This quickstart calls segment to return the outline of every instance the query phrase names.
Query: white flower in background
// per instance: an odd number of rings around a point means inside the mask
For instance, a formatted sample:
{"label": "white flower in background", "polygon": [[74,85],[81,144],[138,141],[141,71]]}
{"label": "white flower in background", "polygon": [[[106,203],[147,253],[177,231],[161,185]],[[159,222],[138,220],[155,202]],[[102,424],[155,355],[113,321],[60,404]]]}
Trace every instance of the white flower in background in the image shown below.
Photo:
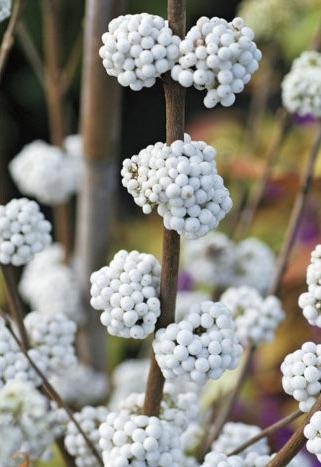
{"label": "white flower in background", "polygon": [[202,283],[212,287],[216,285],[219,286],[225,286],[230,284],[232,275],[232,265],[235,260],[234,249],[234,243],[224,234],[220,232],[209,232],[207,235],[197,240],[188,240],[183,243],[182,254],[182,261],[183,269],[190,273],[194,280],[198,283]]}
{"label": "white flower in background", "polygon": [[100,49],[99,54],[103,60],[103,64],[108,74],[117,77],[119,84],[123,86],[129,86],[133,91],[138,91],[145,87],[149,87],[153,86],[157,78],[171,69],[178,57],[180,38],[174,35],[168,25],[168,22],[158,16],[145,13],[140,14],[120,16],[112,20],[108,26],[108,31],[102,37],[103,45]]}
{"label": "white flower in background", "polygon": [[4,206],[0,204],[0,263],[5,264],[11,264],[15,266],[20,266],[25,264],[31,260],[36,253],[38,253],[51,243],[51,238],[50,233],[51,229],[51,225],[40,211],[39,206],[35,201],[31,201],[25,198],[21,198],[12,200]]}
{"label": "white flower in background", "polygon": [[190,136],[185,134],[184,141],[178,140],[169,145],[159,142],[144,149],[130,159],[126,159],[123,163],[122,176],[122,183],[133,197],[136,204],[141,207],[145,214],[151,213],[154,208],[163,219],[164,225],[168,230],[174,230],[184,237],[194,239],[203,236],[216,227],[232,207],[232,200],[221,176],[217,173],[215,161],[216,150],[202,141],[192,141]]}
{"label": "white flower in background", "polygon": [[209,294],[199,291],[178,291],[176,299],[176,307],[175,318],[177,322],[178,322],[185,318],[188,314],[191,305],[200,303],[204,301],[210,300]]}
{"label": "white flower in background", "polygon": [[74,180],[75,191],[79,191],[81,187],[84,178],[85,164],[84,152],[82,136],[80,134],[68,135],[64,140],[64,147],[67,154],[70,162],[72,166],[72,173]]}
{"label": "white flower in background", "polygon": [[284,391],[298,401],[300,410],[307,413],[311,408],[319,395],[321,390],[321,344],[318,345],[312,342],[307,342],[302,345],[302,347],[294,352],[287,355],[281,365],[281,371],[283,375],[282,384]]}
{"label": "white flower in background", "polygon": [[159,286],[160,282],[160,264],[153,255],[134,251],[128,252],[121,249],[114,257],[110,264],[93,273],[90,278],[91,284],[91,305],[97,310],[104,310],[100,318],[103,325],[107,327],[109,334],[127,338],[143,339],[154,331],[156,322],[160,314]]}
{"label": "white flower in background", "polygon": [[279,299],[274,296],[269,296],[264,298],[253,288],[245,286],[244,287],[234,288],[233,287],[226,290],[221,297],[221,300],[231,312],[236,326],[236,332],[240,342],[244,345],[252,344],[257,345],[263,342],[270,341],[274,338],[275,331],[279,323],[283,320],[285,315]]}
{"label": "white flower in background", "polygon": [[247,238],[236,245],[234,253],[235,257],[235,261],[233,267],[233,286],[242,286],[246,285],[255,288],[262,293],[266,292],[269,288],[272,282],[275,268],[275,256],[271,249],[266,244],[255,238]]}
{"label": "white flower in background", "polygon": [[302,116],[307,115],[312,115],[315,117],[321,117],[321,53],[314,51],[308,51],[302,53],[300,57],[294,60],[290,71],[283,80],[282,85],[282,98],[284,107],[291,113],[296,113]]}
{"label": "white flower in background", "polygon": [[135,465],[140,465],[148,467],[156,466],[163,467],[170,465],[174,467],[181,467],[183,455],[181,450],[180,441],[180,432],[176,427],[169,423],[156,417],[150,417],[142,415],[131,415],[126,411],[122,411],[117,413],[111,412],[107,417],[105,421],[99,428],[100,438],[100,446],[103,452],[103,460],[105,465],[109,467],[113,467]]}
{"label": "white flower in background", "polygon": [[[258,426],[245,424],[240,422],[226,422],[220,435],[211,447],[212,451],[221,452],[227,455],[242,444],[258,434],[262,431]],[[269,453],[270,449],[266,438],[263,438],[240,453],[239,456],[245,458],[249,452],[253,451],[261,455]]]}
{"label": "white flower in background", "polygon": [[201,466],[202,467],[215,467],[213,466],[222,467],[245,467],[245,461],[239,456],[234,456],[228,457],[224,454],[219,452],[212,451],[206,455],[204,462]]}
{"label": "white flower in background", "polygon": [[317,459],[321,462],[321,412],[317,410],[312,416],[309,422],[305,427],[304,434],[307,439],[306,447],[308,451],[312,454],[316,455]]}
{"label": "white flower in background", "polygon": [[11,14],[11,12],[12,0],[0,0],[0,22],[3,21],[8,18]]}
{"label": "white flower in background", "polygon": [[36,311],[33,311],[24,318],[24,324],[29,337],[31,346],[35,349],[47,360],[48,364],[47,372],[51,374],[59,373],[69,369],[76,361],[74,344],[76,331],[76,327],[75,323],[62,314],[51,315]]}
{"label": "white flower in background", "polygon": [[213,108],[219,103],[225,107],[233,105],[235,101],[235,94],[241,93],[246,85],[251,79],[252,74],[258,69],[262,54],[257,48],[254,40],[254,32],[246,26],[242,18],[236,18],[231,22],[215,17],[210,19],[202,16],[188,32],[186,36],[179,45],[180,51],[179,63],[174,66],[171,73],[173,79],[185,87],[193,86],[199,90],[208,90],[203,104],[208,108]]}
{"label": "white flower in background", "polygon": [[307,274],[306,279],[308,287],[308,291],[300,295],[298,303],[303,312],[304,317],[308,320],[309,324],[321,327],[321,245],[317,245],[311,254],[311,262],[307,269]]}
{"label": "white flower in background", "polygon": [[30,307],[35,310],[52,315],[62,313],[78,324],[82,324],[85,318],[83,308],[81,301],[81,292],[74,269],[70,266],[64,263],[64,254],[63,247],[56,243],[46,248],[32,259],[24,269],[19,285],[19,290],[24,300],[29,303]]}
{"label": "white flower in background", "polygon": [[[87,444],[83,436],[80,435],[78,430],[74,423],[70,421],[67,426],[67,432],[64,440],[66,449],[71,456],[75,457],[75,462],[78,467],[99,467],[98,461]],[[81,411],[74,414],[75,418],[78,422],[83,430],[96,448],[98,452],[100,452],[99,445],[99,431],[98,431],[100,424],[104,422],[107,416],[108,411],[105,407],[101,406],[96,407],[86,406]]]}
{"label": "white flower in background", "polygon": [[65,372],[61,374],[54,374],[50,380],[51,383],[65,402],[74,408],[80,409],[86,405],[95,405],[107,399],[109,386],[107,378],[105,374],[97,371],[93,368],[78,362],[72,366]]}
{"label": "white flower in background", "polygon": [[[50,454],[50,447],[56,437],[58,421],[56,412],[51,410],[49,402],[46,397],[36,390],[32,384],[24,381],[10,381],[0,389],[0,434],[5,427],[11,437],[15,438],[16,442],[12,442],[13,452],[10,452],[10,456],[8,460],[14,456],[16,452],[25,453],[29,455],[30,460],[43,459],[47,459]],[[9,463],[4,466],[16,465]],[[1,446],[4,441],[1,437]]]}
{"label": "white flower in background", "polygon": [[153,346],[157,362],[165,378],[169,380],[177,378],[186,377],[199,384],[203,384],[209,379],[219,379],[227,369],[233,369],[237,367],[242,350],[235,332],[235,326],[230,311],[221,303],[215,303],[208,301],[197,305],[192,305],[186,319],[179,322],[170,324],[167,328],[161,328],[156,333]]}
{"label": "white flower in background", "polygon": [[35,198],[40,202],[49,205],[56,205],[66,202],[76,191],[78,187],[75,186],[74,163],[63,150],[58,147],[50,145],[42,141],[38,140],[25,146],[22,150],[11,162],[9,166],[10,172],[13,179],[22,193]]}

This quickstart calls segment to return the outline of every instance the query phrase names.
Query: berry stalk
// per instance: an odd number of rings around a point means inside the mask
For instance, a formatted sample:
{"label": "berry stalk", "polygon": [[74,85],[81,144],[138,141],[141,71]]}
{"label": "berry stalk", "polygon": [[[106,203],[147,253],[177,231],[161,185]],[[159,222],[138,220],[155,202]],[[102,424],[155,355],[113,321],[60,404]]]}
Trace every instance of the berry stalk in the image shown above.
{"label": "berry stalk", "polygon": [[[166,326],[175,320],[175,312],[179,259],[180,239],[178,234],[174,231],[170,231],[164,228],[163,233],[163,253],[160,292],[161,308],[161,315],[157,323],[156,329]],[[179,139],[184,140],[185,116],[185,89],[175,82],[167,75],[164,80],[164,89],[166,108],[166,141],[169,145],[174,141]],[[164,378],[157,363],[153,351],[152,355],[145,396],[144,407],[144,414],[150,416],[158,416],[163,393]],[[169,25],[172,29],[174,34],[183,37],[185,33],[186,21],[186,0],[168,0],[168,17]]]}

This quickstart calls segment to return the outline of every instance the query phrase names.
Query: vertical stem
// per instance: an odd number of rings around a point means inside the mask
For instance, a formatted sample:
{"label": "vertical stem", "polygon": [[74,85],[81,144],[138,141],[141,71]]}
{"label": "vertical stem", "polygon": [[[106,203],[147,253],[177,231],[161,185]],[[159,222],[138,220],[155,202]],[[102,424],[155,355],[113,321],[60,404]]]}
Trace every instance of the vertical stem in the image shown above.
{"label": "vertical stem", "polygon": [[98,369],[104,371],[106,366],[106,351],[105,347],[106,335],[104,328],[99,323],[99,316],[90,308],[90,287],[89,278],[91,273],[103,266],[107,253],[107,249],[111,220],[113,213],[113,196],[117,179],[116,157],[119,139],[121,90],[116,80],[106,74],[98,53],[101,42],[101,36],[106,31],[108,23],[112,18],[120,14],[122,10],[122,2],[118,0],[87,0],[86,5],[81,114],[81,127],[86,165],[84,179],[78,204],[76,249],[79,262],[78,274],[85,308],[88,312],[88,321],[86,329],[90,354],[92,358],[92,364]]}
{"label": "vertical stem", "polygon": [[[66,129],[66,125],[64,116],[63,95],[62,88],[61,55],[60,12],[60,0],[42,0],[43,18],[43,35],[45,59],[45,68],[44,72],[45,88],[51,140],[51,144],[62,147]],[[67,203],[55,207],[54,212],[54,221],[57,239],[64,245],[66,257],[68,257],[71,251],[71,234],[70,215]]]}
{"label": "vertical stem", "polygon": [[[175,310],[179,261],[180,239],[178,234],[174,231],[170,231],[164,228],[163,233],[163,250],[161,280],[160,290],[161,308],[161,315],[157,324],[157,329],[165,327],[175,320]],[[166,140],[167,144],[171,144],[175,140],[184,138],[185,118],[185,89],[175,82],[167,75],[164,80],[164,88],[166,108]],[[156,361],[154,353],[152,353],[151,363],[148,378],[145,396],[144,407],[144,413],[149,416],[158,416],[163,393],[164,378]],[[185,33],[186,19],[186,0],[168,0],[168,15],[169,25],[175,34],[183,37]]]}
{"label": "vertical stem", "polygon": [[289,261],[290,253],[294,245],[295,240],[300,224],[310,189],[312,188],[313,180],[313,174],[315,165],[321,144],[321,123],[319,127],[314,144],[308,158],[307,164],[305,170],[298,193],[296,197],[282,247],[278,257],[276,273],[269,293],[276,295],[279,289],[282,277],[287,267]]}

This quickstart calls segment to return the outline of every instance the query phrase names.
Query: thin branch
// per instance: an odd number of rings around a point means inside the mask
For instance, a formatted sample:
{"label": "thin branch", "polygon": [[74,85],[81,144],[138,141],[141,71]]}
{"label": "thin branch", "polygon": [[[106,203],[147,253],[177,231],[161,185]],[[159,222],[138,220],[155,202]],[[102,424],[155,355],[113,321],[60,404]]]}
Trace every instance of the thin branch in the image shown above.
{"label": "thin branch", "polygon": [[16,30],[17,25],[21,15],[25,2],[25,0],[16,0],[14,4],[8,25],[3,37],[0,48],[0,82],[2,80],[5,65],[7,61],[10,51],[14,43],[14,37]]}
{"label": "thin branch", "polygon": [[67,92],[71,85],[79,64],[81,56],[82,51],[83,39],[83,31],[82,28],[79,32],[77,37],[73,45],[66,63],[63,68],[62,72],[61,81],[61,86],[63,94]]}
{"label": "thin branch", "polygon": [[279,420],[273,424],[266,428],[262,430],[256,435],[251,438],[239,446],[227,455],[230,456],[237,455],[263,438],[267,437],[269,436],[298,418],[304,414],[300,410],[296,410],[296,411],[285,417]]}
{"label": "thin branch", "polygon": [[[163,233],[163,252],[160,293],[161,305],[161,315],[157,324],[157,329],[165,327],[175,320],[175,310],[179,261],[180,237],[175,231],[170,231],[164,228]],[[185,89],[168,76],[164,80],[164,88],[166,107],[166,140],[167,144],[171,144],[175,140],[184,138],[185,116]],[[158,416],[161,402],[163,395],[164,378],[156,361],[154,353],[152,353],[151,362],[145,395],[144,408],[144,413],[149,416]],[[175,34],[183,37],[185,33],[186,21],[186,0],[168,0],[168,16],[169,24]]]}
{"label": "thin branch", "polygon": [[18,293],[17,288],[13,266],[9,265],[1,265],[1,267],[5,283],[10,313],[19,331],[21,342],[26,351],[30,347],[29,343],[29,339],[23,322],[24,316],[24,312],[22,303],[20,297]]}
{"label": "thin branch", "polygon": [[39,82],[44,89],[44,72],[42,60],[28,29],[24,22],[20,21],[17,27],[17,35],[19,43]]}
{"label": "thin branch", "polygon": [[93,443],[89,438],[82,428],[70,409],[50,383],[47,378],[39,368],[30,356],[28,352],[24,347],[22,343],[15,333],[12,327],[10,322],[4,314],[3,319],[5,320],[7,328],[17,344],[18,344],[31,366],[35,371],[42,381],[42,388],[46,393],[49,398],[57,403],[58,407],[63,408],[67,414],[69,418],[75,425],[77,429],[84,439],[88,447],[91,451],[97,460],[100,466],[104,465],[100,455],[97,450]]}

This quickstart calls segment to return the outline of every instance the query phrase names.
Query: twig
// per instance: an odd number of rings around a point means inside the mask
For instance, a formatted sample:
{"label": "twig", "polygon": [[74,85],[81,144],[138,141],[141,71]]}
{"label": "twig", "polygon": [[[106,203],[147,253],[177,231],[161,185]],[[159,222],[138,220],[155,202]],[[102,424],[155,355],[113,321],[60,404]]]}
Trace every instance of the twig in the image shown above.
{"label": "twig", "polygon": [[82,49],[83,39],[83,30],[81,29],[73,45],[70,53],[66,63],[62,71],[61,81],[61,85],[63,94],[67,92],[70,87],[76,72],[78,66],[80,61]]}
{"label": "twig", "polygon": [[17,289],[13,266],[9,265],[1,265],[3,275],[6,287],[8,301],[9,305],[10,313],[19,331],[21,342],[25,350],[28,350],[29,346],[29,341],[27,333],[23,322],[24,316],[24,312],[22,303],[19,295]]}
{"label": "twig", "polygon": [[4,314],[3,319],[5,320],[7,328],[17,344],[18,344],[31,366],[35,371],[42,381],[42,388],[46,393],[51,400],[56,402],[59,407],[64,409],[67,414],[69,418],[75,425],[77,429],[84,439],[88,447],[91,451],[97,460],[100,466],[104,465],[100,455],[92,442],[82,428],[70,409],[50,383],[47,378],[39,368],[30,356],[28,352],[24,347],[22,343],[15,333],[12,327],[10,322]]}
{"label": "twig", "polygon": [[0,48],[0,82],[3,75],[5,65],[7,61],[8,56],[12,47],[14,43],[14,37],[17,25],[20,18],[21,13],[25,3],[25,0],[16,0],[14,4],[8,25],[3,37]]}
{"label": "twig", "polygon": [[278,257],[276,272],[269,293],[275,295],[278,293],[282,277],[287,267],[289,261],[290,253],[294,245],[296,235],[298,231],[309,192],[313,183],[313,174],[316,161],[321,145],[321,122],[319,126],[315,141],[311,151],[306,165],[305,170],[298,193],[296,197],[294,205],[282,247]]}
{"label": "twig", "polygon": [[41,86],[44,87],[44,73],[42,60],[27,27],[22,20],[20,21],[17,27],[17,35],[20,45],[34,72],[34,73],[38,80]]}
{"label": "twig", "polygon": [[[179,256],[180,240],[179,235],[174,231],[170,231],[164,228],[163,233],[163,252],[160,293],[161,305],[161,315],[157,324],[157,330],[161,327],[165,327],[175,320],[175,310]],[[185,116],[185,90],[168,76],[164,80],[164,88],[166,107],[166,140],[167,144],[171,144],[175,140],[184,138]],[[163,393],[164,378],[156,361],[154,353],[152,353],[151,362],[145,395],[144,408],[144,413],[149,416],[158,416]],[[168,16],[169,24],[174,33],[181,37],[185,35],[186,17],[186,0],[168,0]]]}
{"label": "twig", "polygon": [[239,222],[235,231],[234,237],[237,241],[244,235],[250,225],[262,199],[275,162],[290,127],[289,116],[285,109],[280,109],[278,113],[277,124],[277,133],[273,142],[265,158],[265,164],[262,175],[250,192],[249,196],[244,208],[242,210]]}
{"label": "twig", "polygon": [[236,455],[240,453],[257,442],[261,439],[269,436],[278,430],[282,428],[298,418],[304,414],[300,410],[296,410],[296,411],[285,417],[279,420],[273,424],[266,428],[260,431],[259,433],[248,440],[229,453],[228,456]]}

